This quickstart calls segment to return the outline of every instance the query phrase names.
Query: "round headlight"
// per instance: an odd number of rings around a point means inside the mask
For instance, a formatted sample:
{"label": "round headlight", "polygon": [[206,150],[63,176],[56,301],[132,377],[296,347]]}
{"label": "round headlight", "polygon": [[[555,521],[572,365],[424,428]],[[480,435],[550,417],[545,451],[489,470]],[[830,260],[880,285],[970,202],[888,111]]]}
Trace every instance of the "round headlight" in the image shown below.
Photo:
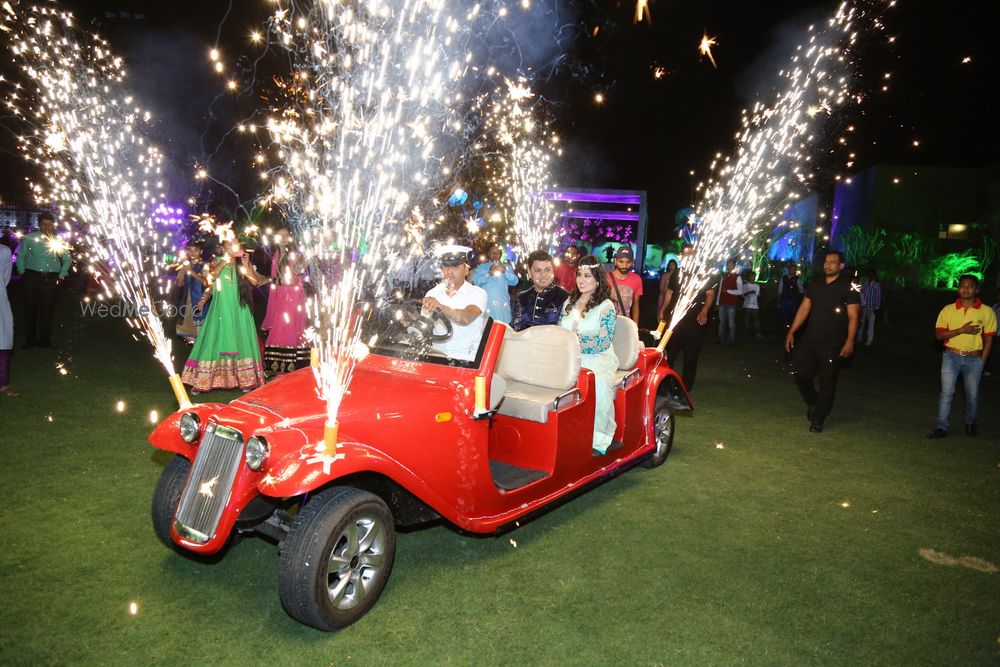
{"label": "round headlight", "polygon": [[269,448],[264,438],[257,436],[253,436],[247,442],[245,456],[245,460],[247,465],[250,469],[255,471],[260,470],[269,452]]}
{"label": "round headlight", "polygon": [[182,415],[179,424],[179,429],[181,437],[186,443],[194,443],[198,438],[200,431],[200,421],[196,414],[192,413],[186,413]]}

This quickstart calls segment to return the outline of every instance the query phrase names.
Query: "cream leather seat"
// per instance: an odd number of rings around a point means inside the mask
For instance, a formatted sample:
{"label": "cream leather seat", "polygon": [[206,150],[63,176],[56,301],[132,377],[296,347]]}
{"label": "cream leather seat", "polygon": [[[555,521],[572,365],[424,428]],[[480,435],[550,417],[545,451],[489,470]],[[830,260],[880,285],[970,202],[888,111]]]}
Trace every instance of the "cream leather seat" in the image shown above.
{"label": "cream leather seat", "polygon": [[555,325],[547,325],[528,328],[520,332],[508,331],[505,335],[495,372],[507,385],[498,409],[499,414],[546,424],[550,411],[569,403],[576,389],[581,365],[581,356],[579,340],[571,331]]}
{"label": "cream leather seat", "polygon": [[[632,319],[618,315],[615,333],[612,343],[613,348],[619,361],[619,368],[615,376],[615,390],[624,388],[626,382],[630,382],[635,378],[629,378],[638,358],[642,344],[639,339],[638,328],[636,324]],[[638,376],[638,371],[633,375]]]}

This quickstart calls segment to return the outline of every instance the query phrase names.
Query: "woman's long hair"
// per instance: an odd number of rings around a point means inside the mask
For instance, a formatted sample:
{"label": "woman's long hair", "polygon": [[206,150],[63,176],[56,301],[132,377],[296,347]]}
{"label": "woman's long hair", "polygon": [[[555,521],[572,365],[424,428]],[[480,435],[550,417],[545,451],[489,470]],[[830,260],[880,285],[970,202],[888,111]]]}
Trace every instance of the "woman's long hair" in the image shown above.
{"label": "woman's long hair", "polygon": [[240,301],[252,311],[254,306],[253,299],[253,286],[247,278],[240,272],[240,268],[238,265],[236,269],[238,280],[239,293]]}
{"label": "woman's long hair", "polygon": [[295,285],[295,275],[286,276],[290,263],[291,257],[296,251],[296,243],[288,230],[279,230],[287,235],[289,240],[283,248],[280,244],[276,244],[275,252],[278,260],[274,278],[277,285],[286,285],[285,279],[290,276],[291,280],[288,284]]}
{"label": "woman's long hair", "polygon": [[[581,317],[585,316],[590,309],[611,298],[610,278],[602,265],[596,257],[589,255],[579,260],[577,267],[577,273],[584,268],[589,269],[597,284],[595,291],[581,313]],[[577,284],[573,289],[568,299],[566,309],[568,313],[582,296]]]}
{"label": "woman's long hair", "polygon": [[[240,260],[234,253],[230,258],[228,263],[233,269],[240,302],[248,307],[252,312],[254,307],[253,296],[253,286],[241,271],[242,265]],[[253,268],[252,261],[251,268]]]}

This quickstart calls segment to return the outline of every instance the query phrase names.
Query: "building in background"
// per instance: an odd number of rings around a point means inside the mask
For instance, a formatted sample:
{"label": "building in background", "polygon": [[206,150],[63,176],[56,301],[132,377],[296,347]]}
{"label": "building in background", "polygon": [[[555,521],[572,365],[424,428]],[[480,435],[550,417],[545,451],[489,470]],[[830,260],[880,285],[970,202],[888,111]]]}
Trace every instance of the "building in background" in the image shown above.
{"label": "building in background", "polygon": [[956,287],[958,275],[969,273],[990,279],[998,269],[997,257],[1000,241],[1000,163],[980,168],[931,167],[879,164],[851,176],[836,186],[831,216],[831,247],[845,251],[849,263],[859,266],[877,266],[884,279],[888,277],[901,286],[948,289]]}
{"label": "building in background", "polygon": [[831,238],[834,245],[841,244],[852,226],[917,234],[922,237],[961,242],[975,240],[975,229],[987,230],[992,219],[1000,214],[1000,163],[983,168],[921,167],[901,165],[875,165],[836,185],[833,204]]}

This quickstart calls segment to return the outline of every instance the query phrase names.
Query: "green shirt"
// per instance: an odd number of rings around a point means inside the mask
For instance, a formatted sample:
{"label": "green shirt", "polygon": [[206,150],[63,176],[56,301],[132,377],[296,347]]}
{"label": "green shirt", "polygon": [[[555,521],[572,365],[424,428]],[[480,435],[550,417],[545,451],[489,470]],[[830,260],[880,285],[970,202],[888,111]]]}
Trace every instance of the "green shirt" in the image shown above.
{"label": "green shirt", "polygon": [[60,280],[66,277],[71,266],[71,259],[67,244],[60,253],[59,246],[64,244],[60,240],[47,237],[39,231],[28,234],[23,240],[18,250],[17,259],[17,271],[23,275],[28,270],[51,273],[58,272]]}

